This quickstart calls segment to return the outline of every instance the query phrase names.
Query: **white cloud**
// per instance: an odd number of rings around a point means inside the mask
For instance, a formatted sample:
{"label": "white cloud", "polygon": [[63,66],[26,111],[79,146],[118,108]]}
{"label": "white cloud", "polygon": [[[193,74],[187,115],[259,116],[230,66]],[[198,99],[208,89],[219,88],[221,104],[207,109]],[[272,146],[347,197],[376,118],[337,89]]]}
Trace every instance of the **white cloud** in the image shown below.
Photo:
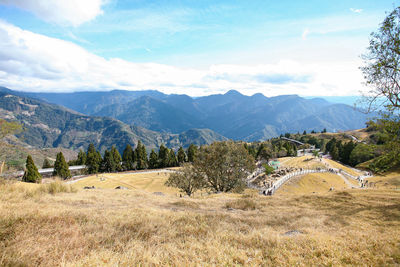
{"label": "white cloud", "polygon": [[68,25],[77,26],[93,19],[104,12],[100,9],[105,2],[104,0],[0,0],[0,4],[14,6],[28,11],[34,14],[38,17],[48,22],[51,22],[63,25]]}
{"label": "white cloud", "polygon": [[350,8],[350,11],[354,13],[362,13],[363,11],[363,9],[360,9]]}
{"label": "white cloud", "polygon": [[306,40],[308,35],[310,34],[310,30],[307,28],[303,31],[302,38],[304,40]]}
{"label": "white cloud", "polygon": [[0,20],[0,77],[0,85],[13,89],[28,91],[47,91],[58,92],[67,91],[120,89],[133,90],[155,89],[168,93],[183,93],[195,96],[225,92],[231,89],[235,89],[245,94],[252,94],[260,92],[268,96],[284,94],[319,95],[355,95],[361,87],[362,77],[358,69],[360,62],[343,62],[324,64],[302,64],[291,61],[281,61],[275,64],[243,65],[236,64],[226,65],[213,65],[205,69],[179,68],[173,66],[154,63],[136,63],[116,58],[106,59],[91,53],[76,44],[62,40],[48,37],[23,30]]}

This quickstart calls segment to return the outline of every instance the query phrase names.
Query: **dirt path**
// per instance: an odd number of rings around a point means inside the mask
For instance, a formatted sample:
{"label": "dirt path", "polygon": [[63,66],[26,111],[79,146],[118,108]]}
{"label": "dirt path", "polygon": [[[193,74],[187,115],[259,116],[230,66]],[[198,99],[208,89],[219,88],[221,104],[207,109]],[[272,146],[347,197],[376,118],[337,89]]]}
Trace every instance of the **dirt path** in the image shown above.
{"label": "dirt path", "polygon": [[[359,189],[362,187],[354,185],[350,182],[349,182],[348,178],[344,176],[344,175],[339,172],[339,173],[336,174],[341,177],[350,189],[351,188],[355,188]],[[334,169],[338,169],[334,167],[328,162],[324,159],[321,160],[328,166],[328,167]]]}
{"label": "dirt path", "polygon": [[350,188],[355,188],[359,189],[362,187],[358,186],[353,185],[355,184],[350,183],[348,179],[343,175],[340,173],[336,174],[341,177],[348,186]]}

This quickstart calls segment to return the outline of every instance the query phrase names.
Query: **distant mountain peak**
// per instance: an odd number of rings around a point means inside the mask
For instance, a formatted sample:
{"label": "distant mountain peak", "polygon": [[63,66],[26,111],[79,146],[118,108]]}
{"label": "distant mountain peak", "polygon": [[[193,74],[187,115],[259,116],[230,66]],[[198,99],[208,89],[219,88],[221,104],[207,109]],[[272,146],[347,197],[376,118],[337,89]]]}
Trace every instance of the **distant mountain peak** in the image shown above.
{"label": "distant mountain peak", "polygon": [[243,96],[241,93],[235,90],[230,90],[223,95],[227,96]]}
{"label": "distant mountain peak", "polygon": [[253,94],[252,97],[264,97],[266,96],[261,93],[255,93],[257,94]]}

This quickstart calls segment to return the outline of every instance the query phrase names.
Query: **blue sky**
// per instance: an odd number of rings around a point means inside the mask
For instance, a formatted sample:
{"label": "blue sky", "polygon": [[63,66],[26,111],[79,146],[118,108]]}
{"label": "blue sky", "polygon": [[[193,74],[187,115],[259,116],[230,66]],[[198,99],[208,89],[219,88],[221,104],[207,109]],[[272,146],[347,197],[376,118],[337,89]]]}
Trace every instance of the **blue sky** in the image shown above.
{"label": "blue sky", "polygon": [[362,63],[360,56],[368,45],[368,39],[371,32],[376,30],[386,14],[398,5],[399,1],[327,1],[180,1],[74,0],[66,1],[36,0],[0,0],[0,39],[5,40],[0,46],[0,85],[15,89],[30,91],[67,91],[124,89],[131,90],[154,89],[169,93],[185,93],[193,96],[224,92],[234,88],[245,94],[262,93],[268,96],[283,94],[316,95],[356,95],[363,89],[362,76],[358,69]]}

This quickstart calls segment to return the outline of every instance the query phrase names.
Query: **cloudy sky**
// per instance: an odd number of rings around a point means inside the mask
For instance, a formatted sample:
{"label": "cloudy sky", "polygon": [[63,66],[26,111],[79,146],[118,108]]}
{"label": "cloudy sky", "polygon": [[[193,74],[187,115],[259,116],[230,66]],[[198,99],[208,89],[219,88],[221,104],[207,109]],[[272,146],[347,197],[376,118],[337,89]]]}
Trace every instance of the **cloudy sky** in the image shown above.
{"label": "cloudy sky", "polygon": [[53,92],[121,89],[132,90],[156,89],[166,93],[183,93],[196,96],[225,92],[234,89],[248,95],[260,92],[267,96],[286,94],[297,94],[305,96],[341,96],[358,95],[360,90],[364,90],[362,75],[358,68],[362,63],[360,56],[367,48],[370,33],[376,30],[384,18],[400,1],[390,0],[303,0],[247,0],[212,1],[206,0],[162,0],[156,1],[132,0],[0,0],[0,85],[16,90]]}

